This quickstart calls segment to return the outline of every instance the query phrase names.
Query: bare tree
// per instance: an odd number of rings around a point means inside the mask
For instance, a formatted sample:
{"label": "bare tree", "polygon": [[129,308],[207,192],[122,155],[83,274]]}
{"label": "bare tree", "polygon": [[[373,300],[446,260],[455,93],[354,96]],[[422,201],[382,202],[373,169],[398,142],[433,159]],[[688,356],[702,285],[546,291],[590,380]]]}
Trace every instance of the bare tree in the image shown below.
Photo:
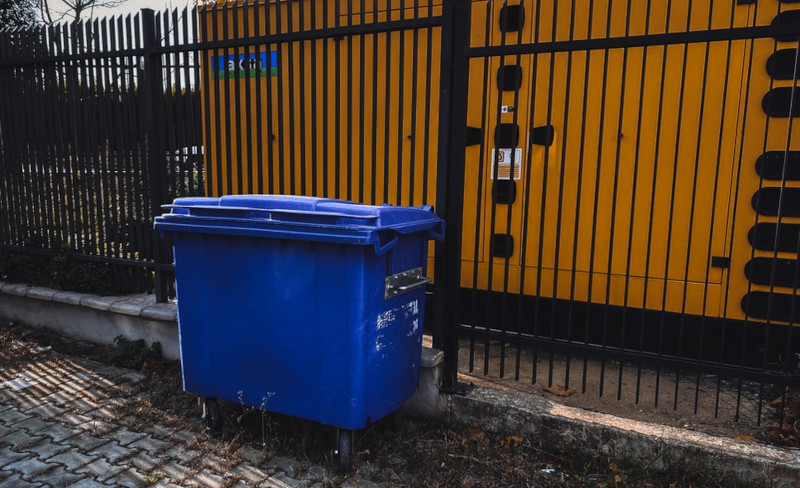
{"label": "bare tree", "polygon": [[51,7],[50,0],[37,0],[39,6],[40,16],[43,22],[48,25],[68,19],[72,22],[80,22],[84,17],[86,13],[91,18],[93,9],[101,7],[112,8],[124,3],[127,0],[61,0],[67,9],[65,12],[57,12]]}
{"label": "bare tree", "polygon": [[0,30],[14,28],[29,28],[35,26],[37,21],[36,16],[36,6],[33,0],[0,0]]}

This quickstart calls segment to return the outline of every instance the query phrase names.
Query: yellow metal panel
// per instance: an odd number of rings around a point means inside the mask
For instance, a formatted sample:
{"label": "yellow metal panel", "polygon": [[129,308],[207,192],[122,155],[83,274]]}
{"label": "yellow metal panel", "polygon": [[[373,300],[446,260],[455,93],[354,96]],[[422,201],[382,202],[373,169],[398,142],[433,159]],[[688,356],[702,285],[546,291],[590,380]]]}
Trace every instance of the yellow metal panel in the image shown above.
{"label": "yellow metal panel", "polygon": [[[750,200],[759,187],[781,187],[781,181],[763,181],[755,171],[755,161],[765,151],[800,150],[800,124],[788,118],[773,118],[766,115],[761,106],[763,98],[771,88],[792,85],[792,81],[771,80],[764,67],[770,55],[780,49],[797,49],[797,42],[780,42],[770,38],[748,41],[744,74],[746,88],[742,94],[743,140],[741,147],[741,166],[737,175],[735,191],[738,195],[736,206],[731,208],[736,220],[732,236],[731,273],[728,293],[730,297],[725,312],[728,317],[745,319],[740,303],[743,296],[750,291],[770,291],[770,286],[749,284],[744,272],[745,264],[753,257],[784,258],[797,259],[797,253],[790,253],[754,250],[748,241],[748,232],[756,222],[778,222],[775,217],[756,216]],[[752,11],[756,17],[754,23],[759,26],[769,25],[780,11],[793,10],[799,7],[794,4],[782,4],[776,1],[758,2]],[[772,291],[791,295],[795,290],[783,287],[775,287]],[[782,217],[781,223],[800,223],[798,218]],[[800,187],[797,181],[782,183],[788,187]]]}
{"label": "yellow metal panel", "polygon": [[[419,204],[434,202],[437,144],[440,28],[428,28],[348,37],[286,42],[249,48],[249,52],[276,53],[278,63],[275,74],[240,76],[225,80],[210,78],[204,109],[212,114],[206,152],[208,161],[207,193],[214,196],[229,192],[248,193],[256,191],[336,197],[372,203]],[[215,15],[219,25],[227,24],[229,38],[237,25],[241,35],[246,24],[249,34],[259,36],[320,28],[328,28],[441,14],[440,2],[418,2],[415,7],[385,11],[385,2],[366,2],[363,15],[360,2],[353,2],[353,12],[346,11],[348,2],[342,2],[337,15],[334,3],[309,0],[298,2],[249,3],[234,10],[225,1],[200,11],[208,23]],[[215,57],[244,55],[245,48],[209,51],[203,59],[204,69],[213,68]],[[221,26],[215,36],[209,31],[210,41],[224,38]],[[247,92],[250,96],[250,119],[244,105]],[[255,92],[260,91],[260,105],[255,105]],[[260,118],[261,134],[254,130]],[[427,159],[428,165],[411,165]],[[218,164],[224,169],[218,177]],[[219,149],[223,158],[217,162]],[[219,112],[220,124],[214,120]]]}
{"label": "yellow metal panel", "polygon": [[[462,248],[462,287],[742,319],[740,299],[750,290],[769,288],[749,285],[742,269],[752,256],[774,257],[775,253],[752,250],[746,234],[757,220],[749,200],[760,184],[753,162],[766,150],[799,150],[796,123],[789,132],[789,119],[767,119],[760,101],[771,86],[791,86],[791,82],[771,82],[762,66],[777,48],[797,46],[762,39],[470,59],[467,126],[483,128],[484,143],[466,148]],[[372,203],[418,204],[434,202],[437,148],[440,28],[260,45],[248,52],[278,53],[277,73],[219,79],[212,73],[204,87],[205,133],[208,195],[257,191],[332,196]],[[729,2],[694,1],[612,2],[525,2],[525,23],[521,33],[499,31],[500,1],[471,1],[471,46],[623,37],[770,24],[781,4],[775,0],[744,6]],[[387,2],[342,2],[294,2],[251,2],[236,9],[201,8],[201,16],[227,25],[227,31],[260,35],[281,31],[340,26],[441,14],[441,2],[419,2],[416,8],[386,10]],[[513,205],[492,205],[494,131],[498,123],[516,123],[520,129],[519,160],[516,200]],[[517,92],[499,92],[496,87],[497,69],[504,64],[518,64],[523,70],[523,87]],[[511,233],[516,250],[508,260],[491,256],[491,234]],[[530,145],[529,129],[551,124],[556,136],[552,146]],[[210,70],[219,57],[244,53],[244,49],[219,49],[202,56],[204,70]],[[729,270],[709,267],[713,256],[731,257]],[[411,90],[421,102],[430,90],[429,106],[412,105]],[[428,167],[411,164],[427,159]],[[210,39],[222,39],[222,28]]]}
{"label": "yellow metal panel", "polygon": [[[724,272],[710,266],[711,256],[725,256],[731,183],[740,128],[739,109],[745,41],[682,45],[522,55],[517,62],[527,71],[516,103],[531,110],[521,113],[496,115],[514,93],[503,93],[499,103],[493,75],[499,63],[489,67],[488,108],[483,118],[486,141],[481,155],[468,148],[467,169],[482,171],[481,177],[467,177],[464,209],[475,206],[475,195],[482,196],[480,261],[487,272],[468,276],[463,285],[566,299],[591,295],[592,302],[653,308],[679,312],[719,314],[719,288]],[[635,35],[748,25],[747,8],[718,7],[708,2],[693,2],[689,10],[683,2],[656,2],[649,12],[623,2],[595,2],[592,13],[585,4],[570,10],[572,2],[563,1],[532,7],[521,36],[530,35],[542,42]],[[512,205],[491,204],[492,167],[490,161],[497,122],[515,122],[520,126],[522,159],[517,201]],[[514,238],[516,251],[507,261],[512,267],[505,272],[506,258],[490,257],[490,234],[509,232]],[[555,127],[555,142],[548,148],[527,144],[527,129],[548,124]],[[479,88],[471,88],[470,115],[482,108],[476,101]],[[474,226],[465,225],[464,244],[474,239]],[[463,256],[466,261],[476,254],[466,245]],[[494,19],[492,40],[502,36]],[[489,9],[495,18],[499,15],[500,1]],[[515,34],[505,36],[507,45],[516,42]],[[521,281],[519,265],[529,270]],[[537,267],[551,272],[537,276]],[[470,78],[482,75],[476,67]],[[643,302],[645,288],[649,299]]]}

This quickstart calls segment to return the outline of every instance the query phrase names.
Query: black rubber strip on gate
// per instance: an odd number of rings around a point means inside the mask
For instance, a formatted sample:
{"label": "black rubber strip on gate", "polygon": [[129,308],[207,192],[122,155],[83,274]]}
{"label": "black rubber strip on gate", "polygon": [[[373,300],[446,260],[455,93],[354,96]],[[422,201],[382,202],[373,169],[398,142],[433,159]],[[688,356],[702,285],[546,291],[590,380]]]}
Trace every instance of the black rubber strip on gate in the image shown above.
{"label": "black rubber strip on gate", "polygon": [[756,171],[762,179],[766,180],[781,181],[796,181],[800,180],[800,151],[766,151],[756,159]]}
{"label": "black rubber strip on gate", "polygon": [[800,263],[797,259],[793,259],[762,257],[758,257],[750,260],[745,266],[745,274],[750,282],[755,284],[796,288],[800,283]]}
{"label": "black rubber strip on gate", "polygon": [[783,217],[800,217],[800,188],[776,187],[766,187],[755,192],[751,200],[751,204],[754,210],[762,215],[769,216],[778,216],[779,214]]}

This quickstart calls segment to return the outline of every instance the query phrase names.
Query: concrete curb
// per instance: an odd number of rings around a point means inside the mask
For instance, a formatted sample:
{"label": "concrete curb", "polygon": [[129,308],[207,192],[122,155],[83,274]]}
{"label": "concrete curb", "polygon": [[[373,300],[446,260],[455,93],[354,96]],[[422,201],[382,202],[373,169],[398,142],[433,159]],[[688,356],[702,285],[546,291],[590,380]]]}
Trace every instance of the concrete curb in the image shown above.
{"label": "concrete curb", "polygon": [[692,470],[716,474],[732,473],[743,482],[779,488],[796,488],[800,482],[800,452],[754,443],[738,441],[683,429],[620,418],[614,416],[556,404],[537,396],[513,394],[483,387],[477,387],[465,396],[454,395],[441,398],[440,415],[470,425],[477,425],[496,434],[522,436],[539,443],[550,452],[566,452],[591,458],[598,455],[608,460],[625,460],[655,471],[677,466],[691,466]]}
{"label": "concrete curb", "polygon": [[160,341],[164,357],[171,359],[180,359],[177,323],[177,310],[175,302],[160,304],[156,303],[153,295],[104,296],[58,291],[49,288],[0,282],[0,316],[31,327],[48,329],[67,336],[100,344],[113,344],[115,338],[121,335],[131,339],[143,339],[149,344]]}

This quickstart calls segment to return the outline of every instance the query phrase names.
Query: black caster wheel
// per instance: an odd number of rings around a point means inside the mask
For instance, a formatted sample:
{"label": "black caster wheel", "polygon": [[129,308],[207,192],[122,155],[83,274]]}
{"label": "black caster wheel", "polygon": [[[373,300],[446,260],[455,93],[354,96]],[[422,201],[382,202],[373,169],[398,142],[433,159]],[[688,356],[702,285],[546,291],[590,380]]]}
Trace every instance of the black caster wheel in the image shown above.
{"label": "black caster wheel", "polygon": [[389,419],[389,425],[392,430],[396,432],[401,430],[404,422],[405,417],[404,412],[402,407],[390,414]]}
{"label": "black caster wheel", "polygon": [[203,410],[202,417],[205,421],[206,431],[210,434],[216,436],[221,434],[223,421],[220,415],[219,406],[216,398],[212,397],[202,397],[202,404]]}
{"label": "black caster wheel", "polygon": [[340,473],[344,474],[350,471],[352,464],[352,431],[348,429],[338,429],[338,441],[337,445],[338,449],[338,468]]}

